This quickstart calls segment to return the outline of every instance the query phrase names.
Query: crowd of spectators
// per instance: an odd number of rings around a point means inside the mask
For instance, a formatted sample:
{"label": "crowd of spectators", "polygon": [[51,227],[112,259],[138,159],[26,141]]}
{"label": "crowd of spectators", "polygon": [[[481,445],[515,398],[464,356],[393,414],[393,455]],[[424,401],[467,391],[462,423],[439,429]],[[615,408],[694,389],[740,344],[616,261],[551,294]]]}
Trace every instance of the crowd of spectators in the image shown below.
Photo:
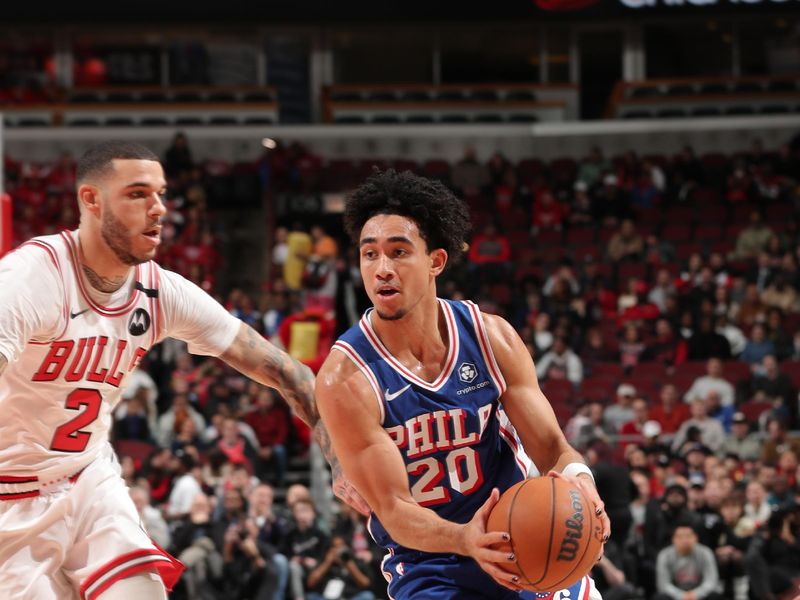
{"label": "crowd of spectators", "polygon": [[[751,151],[734,156],[695,156],[689,147],[674,157],[624,155],[610,160],[597,148],[584,160],[510,162],[497,152],[484,164],[470,148],[459,162],[327,163],[298,144],[278,148],[258,163],[262,182],[272,193],[336,191],[356,185],[374,166],[408,168],[444,181],[469,202],[476,230],[464,262],[452,266],[439,288],[445,298],[474,298],[485,311],[502,314],[516,326],[536,364],[540,381],[571,443],[583,451],[592,466],[613,523],[612,537],[594,574],[605,598],[788,598],[800,574],[800,483],[797,386],[800,381],[800,260],[798,157],[788,147],[767,153],[755,142]],[[309,432],[274,392],[248,381],[216,360],[189,357],[183,344],[168,341],[153,349],[133,378],[115,418],[114,436],[133,498],[152,537],[188,566],[175,598],[385,598],[379,555],[359,516],[340,506],[335,523],[321,519],[306,487],[289,475],[308,453]],[[237,288],[222,290],[216,283],[221,232],[213,226],[206,198],[206,171],[194,163],[185,139],[178,135],[163,159],[170,187],[160,263],[187,276],[218,297],[228,310],[316,369],[337,333],[353,324],[367,306],[355,254],[335,221],[284,221],[274,230],[270,274],[259,295]],[[34,165],[6,159],[6,188],[14,199],[16,241],[77,226],[73,159],[67,154],[51,165]]]}

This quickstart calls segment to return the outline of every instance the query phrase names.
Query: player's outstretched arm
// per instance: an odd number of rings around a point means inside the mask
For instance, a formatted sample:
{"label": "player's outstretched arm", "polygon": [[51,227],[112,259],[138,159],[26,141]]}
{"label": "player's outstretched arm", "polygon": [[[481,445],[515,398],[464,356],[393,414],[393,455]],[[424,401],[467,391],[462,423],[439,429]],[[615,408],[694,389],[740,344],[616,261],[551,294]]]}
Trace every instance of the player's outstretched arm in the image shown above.
{"label": "player's outstretched arm", "polygon": [[442,519],[433,511],[418,504],[411,495],[406,467],[397,447],[381,424],[378,400],[365,377],[340,352],[332,352],[317,376],[316,395],[321,418],[327,425],[333,447],[345,473],[372,508],[394,540],[405,547],[433,553],[455,553],[471,557],[500,584],[515,590],[519,589],[512,575],[496,565],[510,563],[514,559],[506,553],[492,549],[493,545],[509,539],[508,533],[485,531],[488,514],[500,497],[496,489],[468,524],[459,524]]}
{"label": "player's outstretched arm", "polygon": [[344,477],[338,460],[333,452],[329,436],[324,423],[320,420],[314,396],[314,375],[310,369],[267,340],[251,327],[242,322],[240,328],[229,348],[220,355],[221,359],[234,368],[254,380],[278,390],[298,416],[313,429],[315,437],[332,469],[334,492],[343,500],[364,514],[369,513],[369,508]]}
{"label": "player's outstretched arm", "polygon": [[[519,435],[526,452],[542,473],[546,473],[569,480],[579,487],[594,504],[598,515],[603,522],[606,539],[610,534],[610,522],[604,510],[604,503],[597,492],[592,476],[586,473],[570,474],[575,465],[583,465],[583,458],[567,441],[559,425],[549,402],[540,388],[533,361],[523,359],[529,355],[523,342],[512,326],[499,316],[484,315],[491,346],[507,388],[501,399],[504,409]],[[567,474],[562,473],[567,468]]]}

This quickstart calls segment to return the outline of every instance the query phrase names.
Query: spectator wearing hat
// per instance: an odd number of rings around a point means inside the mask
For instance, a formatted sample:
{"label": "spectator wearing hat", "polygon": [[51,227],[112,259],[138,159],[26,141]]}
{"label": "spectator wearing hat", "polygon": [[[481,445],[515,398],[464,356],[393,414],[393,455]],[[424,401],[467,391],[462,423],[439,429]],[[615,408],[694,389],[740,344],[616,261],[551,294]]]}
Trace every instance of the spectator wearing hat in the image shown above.
{"label": "spectator wearing hat", "polygon": [[709,448],[699,442],[684,443],[681,454],[686,463],[686,475],[689,481],[690,485],[699,485],[701,489],[704,487],[706,478],[704,466],[706,457],[712,454]]}
{"label": "spectator wearing hat", "polygon": [[660,424],[662,433],[669,434],[676,433],[682,424],[691,417],[689,407],[684,403],[680,401],[676,386],[670,383],[662,385],[660,392],[660,404],[655,405],[650,409],[649,418]]}
{"label": "spectator wearing hat", "polygon": [[734,412],[731,422],[731,432],[726,436],[722,445],[719,450],[719,456],[735,455],[741,460],[750,461],[758,459],[761,452],[761,445],[757,435],[750,432],[750,424],[743,412]]}
{"label": "spectator wearing hat", "polygon": [[[681,452],[684,444],[688,441],[700,441],[714,452],[720,449],[725,439],[725,432],[720,422],[708,416],[706,402],[703,398],[696,398],[690,406],[691,418],[683,423],[673,439],[672,448],[674,452]],[[699,440],[691,440],[689,434],[692,429],[696,430]]]}
{"label": "spectator wearing hat", "polygon": [[632,408],[632,403],[637,394],[635,386],[628,383],[624,383],[618,386],[616,393],[616,402],[604,409],[604,420],[615,432],[619,432],[624,424],[634,419],[634,412]]}
{"label": "spectator wearing hat", "polygon": [[699,543],[698,536],[692,524],[688,522],[678,522],[672,535],[672,544],[659,552],[656,565],[657,593],[655,600],[722,600],[722,596],[717,593],[718,575],[715,557],[711,549]]}
{"label": "spectator wearing hat", "polygon": [[733,405],[735,401],[735,391],[733,385],[724,378],[724,368],[722,359],[715,357],[709,359],[706,366],[707,374],[696,379],[684,396],[684,400],[689,403],[698,398],[706,398],[709,391],[715,390],[719,393],[721,405],[726,406]]}
{"label": "spectator wearing hat", "polygon": [[664,493],[658,502],[652,503],[646,507],[644,532],[645,546],[647,554],[652,557],[654,563],[659,551],[669,545],[674,524],[682,521],[691,523],[695,525],[699,524],[699,516],[690,510],[688,506],[688,494],[687,489],[684,485],[677,483],[672,483],[665,488]]}

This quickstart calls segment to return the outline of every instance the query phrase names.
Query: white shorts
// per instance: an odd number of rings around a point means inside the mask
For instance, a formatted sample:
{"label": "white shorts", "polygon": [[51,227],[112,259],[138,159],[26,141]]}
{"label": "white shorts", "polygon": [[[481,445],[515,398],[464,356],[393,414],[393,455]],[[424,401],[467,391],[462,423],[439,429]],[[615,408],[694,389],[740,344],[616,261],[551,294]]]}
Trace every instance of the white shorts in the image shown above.
{"label": "white shorts", "polygon": [[120,467],[113,450],[109,446],[73,480],[65,480],[49,488],[43,487],[35,497],[0,501],[0,588],[3,600],[65,600],[70,599],[93,600],[118,580],[144,570],[154,569],[159,572],[167,589],[171,589],[184,567],[153,542],[146,533],[120,473]]}

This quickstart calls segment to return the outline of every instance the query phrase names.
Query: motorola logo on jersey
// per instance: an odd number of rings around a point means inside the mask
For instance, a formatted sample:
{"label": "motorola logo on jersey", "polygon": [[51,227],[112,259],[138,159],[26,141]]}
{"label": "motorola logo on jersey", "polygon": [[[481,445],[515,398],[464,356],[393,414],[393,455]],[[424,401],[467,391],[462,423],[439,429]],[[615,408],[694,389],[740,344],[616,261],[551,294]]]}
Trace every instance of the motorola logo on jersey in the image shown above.
{"label": "motorola logo on jersey", "polygon": [[467,362],[465,362],[458,366],[458,376],[460,380],[464,383],[470,383],[476,379],[478,375],[478,372],[474,364]]}
{"label": "motorola logo on jersey", "polygon": [[142,308],[137,308],[131,316],[128,325],[128,330],[131,335],[136,336],[143,335],[150,327],[151,321],[150,316],[146,310]]}

